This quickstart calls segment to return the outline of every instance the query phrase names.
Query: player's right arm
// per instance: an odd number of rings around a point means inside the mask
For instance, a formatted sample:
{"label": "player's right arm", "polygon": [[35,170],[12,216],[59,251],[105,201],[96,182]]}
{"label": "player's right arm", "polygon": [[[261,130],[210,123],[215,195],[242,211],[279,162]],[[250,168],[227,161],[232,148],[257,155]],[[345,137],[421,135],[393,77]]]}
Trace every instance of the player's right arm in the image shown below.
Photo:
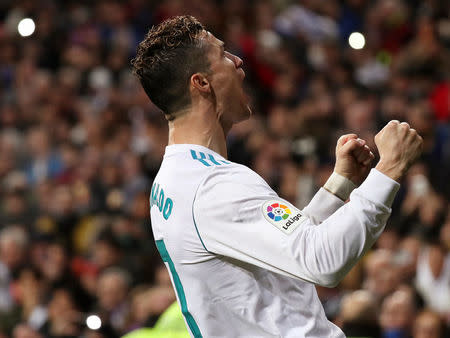
{"label": "player's right arm", "polygon": [[399,185],[396,181],[404,174],[415,157],[420,153],[421,139],[408,125],[391,122],[377,135],[376,140],[381,160],[362,185],[353,191],[349,201],[319,225],[315,225],[305,217],[296,217],[286,229],[278,225],[282,224],[267,217],[268,205],[283,205],[291,211],[289,218],[300,212],[287,202],[282,200],[261,184],[253,184],[250,179],[236,177],[221,168],[213,171],[199,188],[193,207],[193,215],[199,236],[206,250],[212,253],[235,259],[286,275],[326,286],[335,286],[366,251],[370,248],[381,233],[390,214],[392,202],[398,189]]}
{"label": "player's right arm", "polygon": [[321,187],[310,202],[303,210],[306,216],[315,224],[320,224],[338,209],[343,206],[353,190],[365,180],[370,170],[372,161],[374,159],[374,155],[364,140],[358,138],[357,134],[347,134],[340,137],[336,146],[336,163],[332,174],[322,188]]}

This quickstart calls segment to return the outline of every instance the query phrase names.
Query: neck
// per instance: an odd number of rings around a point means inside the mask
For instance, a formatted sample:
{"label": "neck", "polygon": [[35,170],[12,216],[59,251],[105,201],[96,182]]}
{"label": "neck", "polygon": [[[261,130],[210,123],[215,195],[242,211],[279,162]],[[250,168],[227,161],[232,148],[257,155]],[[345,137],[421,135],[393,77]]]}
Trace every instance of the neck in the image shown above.
{"label": "neck", "polygon": [[211,113],[200,110],[191,109],[178,115],[173,121],[169,121],[169,145],[176,144],[197,144],[208,148],[216,152],[225,158],[227,158],[226,136],[229,128],[224,128],[217,117],[216,113]]}

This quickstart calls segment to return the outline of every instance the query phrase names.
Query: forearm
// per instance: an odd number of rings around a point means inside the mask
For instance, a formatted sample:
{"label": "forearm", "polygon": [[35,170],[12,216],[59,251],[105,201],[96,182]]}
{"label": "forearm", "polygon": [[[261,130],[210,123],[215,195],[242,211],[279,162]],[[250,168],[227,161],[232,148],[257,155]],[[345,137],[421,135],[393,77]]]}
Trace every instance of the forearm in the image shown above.
{"label": "forearm", "polygon": [[308,277],[317,283],[326,286],[335,286],[351,268],[373,244],[382,232],[391,211],[390,207],[399,185],[379,172],[375,170],[361,186],[352,193],[350,201],[325,220],[318,226],[310,227],[303,232],[301,236],[297,237],[292,244],[296,258],[308,273]]}
{"label": "forearm", "polygon": [[315,195],[309,204],[302,210],[305,215],[309,217],[313,224],[319,224],[334,213],[338,209],[344,205],[344,203],[348,198],[350,194],[356,187],[352,182],[339,174],[333,173],[324,185]]}
{"label": "forearm", "polygon": [[357,187],[352,181],[345,177],[335,172],[334,171],[330,177],[324,185],[324,189],[331,193],[343,201],[346,201],[349,197],[352,191]]}

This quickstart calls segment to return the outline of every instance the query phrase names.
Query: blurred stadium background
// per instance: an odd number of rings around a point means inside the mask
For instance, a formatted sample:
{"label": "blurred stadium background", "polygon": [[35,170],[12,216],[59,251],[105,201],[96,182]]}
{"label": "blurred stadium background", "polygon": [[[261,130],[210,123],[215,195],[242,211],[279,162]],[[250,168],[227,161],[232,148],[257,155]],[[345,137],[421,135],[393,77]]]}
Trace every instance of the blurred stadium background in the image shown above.
{"label": "blurred stadium background", "polygon": [[[450,2],[443,0],[339,0],[269,1],[215,0],[165,1],[1,0],[0,5],[0,337],[116,337],[141,327],[152,327],[175,298],[170,281],[153,244],[149,216],[149,190],[160,163],[167,140],[166,121],[147,98],[130,71],[130,60],[147,30],[164,19],[179,14],[193,14],[226,43],[228,49],[244,60],[248,90],[252,97],[255,117],[233,128],[228,140],[230,159],[248,165],[261,175],[282,196],[302,208],[332,172],[336,139],[343,133],[356,132],[373,146],[373,136],[390,118],[408,122],[425,138],[424,157],[410,171],[403,183],[386,230],[370,252],[335,289],[317,288],[328,317],[343,328],[348,336],[421,337],[444,337],[450,326],[450,49]],[[93,312],[103,320],[99,331],[86,327],[85,317]]]}

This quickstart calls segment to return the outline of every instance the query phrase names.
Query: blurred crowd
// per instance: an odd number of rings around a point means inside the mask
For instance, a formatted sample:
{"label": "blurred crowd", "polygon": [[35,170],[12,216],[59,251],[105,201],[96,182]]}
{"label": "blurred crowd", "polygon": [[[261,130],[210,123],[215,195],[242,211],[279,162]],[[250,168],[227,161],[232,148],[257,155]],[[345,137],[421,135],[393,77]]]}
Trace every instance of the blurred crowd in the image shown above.
{"label": "blurred crowd", "polygon": [[[130,70],[130,61],[149,27],[175,15],[192,14],[225,43],[228,50],[244,59],[247,92],[252,96],[253,118],[234,127],[228,138],[229,159],[252,167],[284,198],[303,208],[332,172],[336,139],[344,133],[355,132],[376,150],[372,137],[391,118],[409,122],[424,138],[424,154],[404,180],[385,231],[374,247],[335,289],[317,288],[327,316],[350,336],[434,338],[450,334],[450,2],[443,0],[189,0],[96,0],[1,0],[0,5],[0,337],[29,338],[58,337],[118,337],[138,327],[152,327],[162,312],[176,299],[170,280],[153,242],[149,213],[149,192],[167,143],[167,127],[163,115],[148,99]],[[36,21],[36,32],[28,38],[16,33],[19,21],[28,16]],[[353,50],[347,42],[350,34],[357,31],[365,35],[365,47]],[[85,326],[88,314],[98,314],[104,325],[97,331]]]}

